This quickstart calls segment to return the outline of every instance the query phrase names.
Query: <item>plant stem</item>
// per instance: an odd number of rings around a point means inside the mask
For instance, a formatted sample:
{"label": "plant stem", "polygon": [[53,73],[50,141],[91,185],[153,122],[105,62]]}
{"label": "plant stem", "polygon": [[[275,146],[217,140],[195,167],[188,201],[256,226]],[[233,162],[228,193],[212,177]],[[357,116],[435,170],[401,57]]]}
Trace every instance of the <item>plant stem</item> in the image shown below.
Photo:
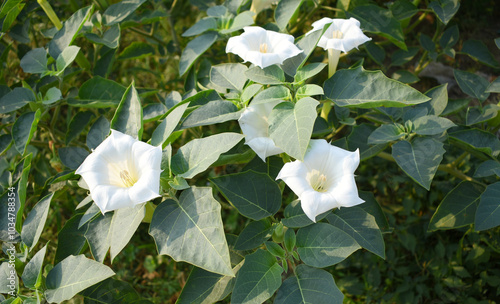
{"label": "plant stem", "polygon": [[[340,56],[341,51],[340,50],[332,49],[328,49],[328,77],[330,78],[335,74],[338,64]],[[328,121],[328,117],[329,113],[332,107],[332,103],[333,102],[329,101],[324,103],[323,104],[323,105],[321,113],[321,117]]]}
{"label": "plant stem", "polygon": [[54,25],[59,31],[63,26],[60,20],[55,13],[50,4],[47,0],[37,0],[37,1],[49,18]]}

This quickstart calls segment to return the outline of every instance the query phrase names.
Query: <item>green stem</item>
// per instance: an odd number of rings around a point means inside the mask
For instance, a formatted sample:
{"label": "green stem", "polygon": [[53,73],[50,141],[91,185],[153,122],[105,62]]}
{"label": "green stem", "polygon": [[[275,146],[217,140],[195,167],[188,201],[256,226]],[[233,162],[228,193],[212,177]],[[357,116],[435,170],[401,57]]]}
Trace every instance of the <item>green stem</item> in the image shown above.
{"label": "green stem", "polygon": [[55,13],[50,4],[47,0],[37,0],[37,1],[49,18],[54,25],[59,31],[63,26],[60,20]]}
{"label": "green stem", "polygon": [[[330,78],[335,74],[338,64],[340,56],[341,51],[340,50],[332,49],[328,49],[328,77]],[[328,117],[329,113],[330,112],[332,107],[332,103],[330,101],[323,103],[323,105],[321,113],[321,117],[327,121],[328,121]]]}

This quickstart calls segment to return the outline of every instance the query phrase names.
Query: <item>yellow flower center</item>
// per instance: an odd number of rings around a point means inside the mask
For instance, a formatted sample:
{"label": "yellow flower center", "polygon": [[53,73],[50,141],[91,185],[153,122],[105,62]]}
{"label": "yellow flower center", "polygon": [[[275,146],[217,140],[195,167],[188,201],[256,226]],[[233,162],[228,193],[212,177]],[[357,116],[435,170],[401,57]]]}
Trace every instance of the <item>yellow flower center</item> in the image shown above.
{"label": "yellow flower center", "polygon": [[343,37],[343,33],[341,31],[337,30],[336,30],[332,32],[332,38],[335,39],[342,39]]}
{"label": "yellow flower center", "polygon": [[136,179],[132,178],[128,171],[126,170],[122,170],[120,173],[120,177],[125,187],[132,187],[137,181]]}
{"label": "yellow flower center", "polygon": [[310,184],[313,189],[318,192],[326,192],[328,187],[328,184],[326,175],[315,169],[312,170],[312,171],[308,173],[306,177]]}
{"label": "yellow flower center", "polygon": [[260,43],[259,52],[263,53],[267,53],[268,51],[268,47],[267,43],[262,43],[261,45]]}

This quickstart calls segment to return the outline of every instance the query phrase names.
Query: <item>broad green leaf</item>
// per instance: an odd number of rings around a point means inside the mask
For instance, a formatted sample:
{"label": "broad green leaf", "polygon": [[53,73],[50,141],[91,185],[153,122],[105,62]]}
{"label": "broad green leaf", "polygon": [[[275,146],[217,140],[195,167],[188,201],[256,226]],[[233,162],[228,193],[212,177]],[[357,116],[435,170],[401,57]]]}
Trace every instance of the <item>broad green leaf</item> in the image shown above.
{"label": "broad green leaf", "polygon": [[[45,296],[48,302],[56,302],[58,303],[72,298],[79,292],[89,287],[114,275],[115,274],[109,267],[87,258],[83,255],[79,255],[77,256],[70,256],[59,263],[51,270],[49,272],[46,279],[46,287]],[[73,274],[79,274],[77,276]]]}
{"label": "broad green leaf", "polygon": [[303,1],[304,0],[288,0],[284,1],[279,1],[274,13],[274,17],[278,26],[280,31],[284,31],[289,23],[290,20],[295,13],[299,8]]}
{"label": "broad green leaf", "polygon": [[24,72],[27,73],[42,74],[48,71],[47,66],[48,59],[47,58],[47,51],[43,48],[37,48],[30,51],[24,55],[20,62],[20,65]]}
{"label": "broad green leaf", "polygon": [[296,44],[297,47],[304,51],[293,57],[286,59],[281,66],[285,73],[291,76],[295,75],[297,70],[301,68],[306,62],[308,58],[312,53],[316,47],[319,40],[328,27],[326,26],[321,30],[315,31],[309,34],[302,37]]}
{"label": "broad green leaf", "polygon": [[253,97],[261,90],[263,86],[259,84],[252,84],[248,86],[243,90],[243,91],[240,98],[243,103],[246,103]]}
{"label": "broad green leaf", "polygon": [[462,90],[464,92],[471,97],[476,98],[482,102],[488,98],[490,94],[485,91],[489,85],[488,81],[482,77],[472,73],[455,69],[454,72],[454,76],[459,86]]}
{"label": "broad green leaf", "polygon": [[267,250],[269,252],[275,256],[284,259],[285,257],[286,252],[285,251],[281,246],[274,242],[266,242],[264,243]]}
{"label": "broad green leaf", "polygon": [[253,18],[255,14],[254,12],[250,11],[244,11],[236,16],[233,20],[233,21],[229,29],[223,29],[219,32],[222,34],[229,34],[242,29],[246,26],[249,26],[255,23]]}
{"label": "broad green leaf", "polygon": [[305,154],[307,149],[317,115],[316,108],[319,104],[318,100],[308,97],[300,99],[296,104],[289,102],[284,102],[277,105],[272,111],[268,119],[269,123],[269,137],[275,142],[276,146],[282,149],[291,156],[299,160],[303,160]]}
{"label": "broad green leaf", "polygon": [[486,132],[478,129],[467,129],[449,133],[450,139],[451,139],[463,144],[467,147],[480,151],[492,156],[497,157],[500,153],[500,142],[498,138],[490,132]]}
{"label": "broad green leaf", "polygon": [[73,170],[76,170],[81,164],[89,154],[90,153],[86,150],[82,148],[78,147],[63,147],[58,149],[59,158],[63,164],[64,165],[69,168]]}
{"label": "broad green leaf", "polygon": [[143,299],[143,298],[129,283],[111,278],[109,278],[84,290],[80,294],[85,298],[84,303],[89,304],[105,303],[108,304],[152,304],[152,302]]}
{"label": "broad green leaf", "polygon": [[[19,279],[15,270],[11,274],[12,269],[8,261],[6,261],[1,263],[0,268],[0,293],[2,294],[6,294],[10,292],[11,290],[9,286],[10,284],[11,286],[11,281],[12,281],[16,282],[13,284],[15,287],[13,291],[16,293],[19,291]],[[13,304],[19,304],[23,303],[22,301],[18,301],[18,302]],[[7,301],[2,301],[3,304]]]}
{"label": "broad green leaf", "polygon": [[484,186],[467,181],[463,181],[444,197],[431,219],[428,227],[428,231],[444,230],[449,229],[454,229],[466,226],[473,223],[478,203],[481,195],[485,190]]}
{"label": "broad green leaf", "polygon": [[441,114],[441,116],[447,116],[451,114],[455,114],[461,111],[469,105],[472,99],[468,98],[463,98],[465,99],[449,99],[447,104],[446,107]]}
{"label": "broad green leaf", "polygon": [[68,46],[61,52],[57,58],[56,63],[56,67],[57,71],[56,76],[61,75],[64,71],[75,59],[77,55],[80,50],[80,48],[76,46]]}
{"label": "broad green leaf", "polygon": [[192,128],[193,127],[211,125],[228,121],[235,120],[239,119],[241,115],[241,111],[238,111],[237,107],[230,101],[226,100],[214,100],[198,108],[189,114],[182,123],[180,129]]}
{"label": "broad green leaf", "polygon": [[110,255],[111,261],[122,251],[129,242],[137,229],[144,218],[146,214],[146,208],[144,204],[141,204],[134,207],[118,209],[114,213],[111,229]]}
{"label": "broad green leaf", "polygon": [[498,93],[500,93],[500,77],[498,77],[491,83],[490,83],[485,92]]}
{"label": "broad green leaf", "polygon": [[275,227],[271,225],[268,219],[263,219],[263,220],[252,222],[245,227],[238,237],[234,246],[235,250],[249,250],[254,249],[261,245],[271,237]]}
{"label": "broad green leaf", "polygon": [[354,252],[360,248],[357,242],[347,233],[329,224],[323,223],[317,223],[312,225],[299,229],[297,233],[297,240],[296,247],[301,259],[307,265],[320,268],[330,266],[338,263],[342,261]]}
{"label": "broad green leaf", "polygon": [[7,14],[8,15],[11,10],[12,10],[22,2],[22,0],[6,0],[5,2],[4,0],[0,8],[0,18],[4,18]]}
{"label": "broad green leaf", "polygon": [[455,126],[455,124],[447,118],[428,115],[417,118],[413,122],[412,120],[413,126],[413,130],[416,134],[421,135],[437,135],[442,133],[448,129]]}
{"label": "broad green leaf", "polygon": [[87,126],[90,122],[94,115],[93,112],[87,111],[83,111],[81,112],[77,112],[75,116],[71,119],[66,135],[65,144],[68,145],[73,139],[77,138],[80,134]]}
{"label": "broad green leaf", "polygon": [[59,88],[53,87],[49,89],[48,89],[42,101],[42,104],[47,105],[53,104],[54,103],[62,99],[62,94]]}
{"label": "broad green leaf", "polygon": [[37,289],[41,285],[42,277],[42,268],[44,259],[46,253],[47,245],[46,245],[36,253],[26,265],[24,269],[21,277],[24,285],[25,286],[32,289]]}
{"label": "broad green leaf", "polygon": [[295,276],[292,276],[286,279],[278,290],[274,303],[277,304],[302,304],[317,303],[342,304],[344,296],[337,286],[331,273],[324,270],[315,268],[300,263],[295,270]]}
{"label": "broad green leaf", "polygon": [[57,248],[55,256],[54,263],[57,263],[63,260],[67,257],[73,255],[78,255],[84,247],[86,242],[85,234],[88,228],[88,225],[85,225],[80,228],[78,228],[80,221],[82,217],[82,214],[77,214],[71,218],[64,224],[63,228],[59,231],[58,235],[58,239]]}
{"label": "broad green leaf", "polygon": [[373,157],[386,148],[386,144],[369,145],[368,140],[369,136],[375,131],[376,127],[371,124],[363,123],[353,127],[351,133],[348,135],[347,140],[348,150],[353,151],[359,148],[360,152],[360,156],[361,160],[364,160]]}
{"label": "broad green leaf", "polygon": [[296,242],[296,235],[294,230],[292,229],[287,229],[285,233],[284,240],[284,245],[288,252],[292,252],[294,250]]}
{"label": "broad green leaf", "polygon": [[294,81],[298,83],[302,82],[316,75],[322,71],[327,64],[318,62],[316,63],[312,63],[304,66],[297,70],[297,71],[294,77]]}
{"label": "broad green leaf", "polygon": [[221,133],[204,138],[192,140],[180,148],[172,158],[172,172],[177,175],[184,178],[189,179],[206,170],[210,165],[216,161],[221,154],[226,152],[243,139],[243,135],[235,133]]}
{"label": "broad green leaf", "polygon": [[187,30],[180,36],[185,37],[189,37],[198,35],[210,30],[216,30],[217,28],[217,22],[215,18],[211,17],[205,17],[197,22]]}
{"label": "broad green leaf", "polygon": [[439,41],[440,46],[444,49],[453,47],[458,41],[459,39],[459,30],[457,25],[453,25],[445,30],[442,35]]}
{"label": "broad green leaf", "polygon": [[55,34],[53,39],[50,41],[48,49],[50,55],[56,60],[64,50],[71,45],[74,40],[86,21],[89,19],[93,12],[95,6],[91,5],[83,8],[74,13],[69,19],[65,21],[62,28]]}
{"label": "broad green leaf", "polygon": [[154,47],[150,44],[142,42],[134,42],[129,45],[121,52],[117,58],[118,60],[139,59],[147,57],[155,53],[155,51]]}
{"label": "broad green leaf", "polygon": [[351,11],[346,12],[348,17],[353,17],[360,21],[361,27],[364,31],[377,34],[386,38],[400,48],[406,50],[407,47],[404,41],[404,36],[400,22],[393,16],[390,10],[374,5],[365,5],[361,6],[357,6]]}
{"label": "broad green leaf", "polygon": [[102,16],[104,25],[111,26],[121,22],[134,12],[137,8],[143,4],[147,0],[124,0],[109,6],[105,11]]}
{"label": "broad green leaf", "polygon": [[245,76],[252,81],[262,84],[269,85],[276,84],[280,84],[285,81],[284,71],[277,65],[273,65],[262,69],[259,66],[255,66],[245,71]]}
{"label": "broad green leaf", "polygon": [[388,78],[380,71],[366,71],[359,67],[354,69],[346,69],[337,71],[334,75],[325,82],[324,87],[325,95],[341,107],[348,107],[369,108],[385,106],[386,107],[401,107],[418,104],[428,101],[430,98],[409,86],[392,79]]}
{"label": "broad green leaf", "polygon": [[158,146],[163,144],[173,132],[177,126],[182,117],[182,116],[189,105],[189,102],[175,108],[158,126],[154,131],[151,138],[151,145]]}
{"label": "broad green leaf", "polygon": [[408,84],[416,83],[416,82],[420,81],[420,78],[411,72],[410,72],[406,70],[398,70],[393,73],[391,78],[403,83]]}
{"label": "broad green leaf", "polygon": [[111,227],[113,218],[113,213],[108,213],[103,215],[101,214],[95,219],[89,223],[89,227],[85,234],[85,238],[86,238],[90,248],[92,255],[97,262],[103,263],[108,252],[110,247],[111,241],[111,235],[112,231]]}
{"label": "broad green leaf", "polygon": [[11,147],[12,142],[12,138],[11,134],[4,134],[0,136],[0,155],[1,155]]}
{"label": "broad green leaf", "polygon": [[280,286],[282,283],[281,274],[283,271],[282,267],[278,264],[276,258],[269,252],[260,249],[255,252],[245,257],[245,261],[238,273],[231,298],[231,303],[235,304],[254,303],[262,303],[269,299]]}
{"label": "broad green leaf", "polygon": [[390,124],[386,124],[379,127],[372,132],[368,138],[367,144],[383,144],[389,142],[398,140],[404,137],[405,133],[401,125]]}
{"label": "broad green leaf", "polygon": [[88,133],[86,140],[87,147],[90,149],[95,149],[101,143],[103,142],[110,132],[110,122],[104,117],[106,116],[100,116],[94,123],[91,127]]}
{"label": "broad green leaf", "polygon": [[36,98],[32,90],[25,88],[20,87],[16,87],[11,91],[0,98],[0,114],[5,114],[14,111],[23,107],[30,102],[36,101]]}
{"label": "broad green leaf", "polygon": [[100,108],[104,107],[117,106],[120,102],[127,88],[114,81],[103,78],[99,76],[95,76],[81,85],[78,94],[79,99],[70,99],[67,104],[77,107],[85,107]]}
{"label": "broad green leaf", "polygon": [[217,6],[213,6],[207,9],[207,15],[209,16],[216,17],[220,17],[224,16],[227,12],[227,8],[225,6],[221,5],[215,5]]}
{"label": "broad green leaf", "polygon": [[330,224],[340,229],[350,235],[362,247],[384,259],[385,259],[385,244],[380,230],[373,216],[361,208],[357,207],[352,207],[348,208],[341,208],[336,210],[328,215],[327,219]]}
{"label": "broad green leaf", "polygon": [[500,107],[496,105],[492,104],[488,104],[482,108],[473,107],[469,107],[467,110],[466,119],[466,125],[468,126],[488,121],[496,117],[497,116],[500,109]]}
{"label": "broad green leaf", "polygon": [[185,261],[208,271],[223,275],[234,276],[230,262],[228,246],[224,234],[220,204],[212,197],[212,188],[201,188],[193,187],[182,192],[178,200],[168,199],[159,204],[153,215],[149,232],[153,237],[157,246],[159,253],[168,255],[177,261]]}
{"label": "broad green leaf", "polygon": [[36,245],[44,228],[48,213],[51,201],[53,197],[54,193],[50,193],[42,198],[33,208],[28,215],[23,223],[23,227],[21,231],[21,236],[23,243],[27,245],[31,251],[35,245]]}
{"label": "broad green leaf", "polygon": [[114,49],[118,47],[120,42],[120,38],[121,32],[119,24],[115,24],[103,33],[102,37],[98,36],[97,34],[91,33],[86,33],[85,36],[87,39],[96,44],[103,45],[109,48]]}
{"label": "broad green leaf", "polygon": [[257,221],[269,216],[274,215],[279,209],[281,205],[281,192],[276,182],[264,173],[260,173],[250,170],[245,172],[227,175],[210,179],[217,187],[231,204],[243,215]]}
{"label": "broad green leaf", "polygon": [[475,214],[474,227],[476,231],[481,231],[489,229],[500,225],[500,182],[496,182],[496,183],[488,185],[486,189],[480,198],[480,201]]}
{"label": "broad green leaf", "polygon": [[15,122],[12,128],[12,136],[16,150],[22,155],[25,155],[27,147],[31,140],[37,128],[38,123],[41,115],[41,111],[39,109],[35,112],[28,112],[21,115]]}
{"label": "broad green leaf", "polygon": [[167,108],[164,104],[160,103],[152,103],[145,105],[143,108],[143,122],[146,123],[151,122],[155,122],[167,112]]}
{"label": "broad green leaf", "polygon": [[448,99],[447,84],[443,84],[433,88],[424,93],[424,94],[432,99],[425,103],[420,104],[415,107],[418,108],[423,108],[427,109],[427,113],[430,115],[434,115],[438,116],[442,114],[448,103]]}
{"label": "broad green leaf", "polygon": [[[91,204],[90,206],[85,212],[81,218],[79,222],[78,228],[80,228],[90,221],[90,220],[97,219],[98,215],[102,214],[99,208],[96,204]],[[90,195],[76,207],[78,209],[83,207],[87,204],[83,205],[82,204],[82,203],[88,201],[87,203],[93,202],[91,195]]]}
{"label": "broad green leaf", "polygon": [[487,46],[482,41],[478,40],[467,40],[462,47],[461,52],[466,54],[472,58],[480,62],[493,68],[500,68],[500,64],[498,62],[489,50]]}
{"label": "broad green leaf", "polygon": [[359,208],[363,209],[374,217],[377,223],[377,226],[384,232],[389,231],[390,229],[389,224],[385,215],[380,205],[375,198],[374,194],[371,192],[363,191],[359,191],[359,197],[365,201],[364,203],[357,206]]}
{"label": "broad green leaf", "polygon": [[380,66],[384,66],[384,61],[386,57],[386,53],[383,47],[371,41],[368,42],[364,44],[366,50],[368,54],[375,62],[377,64]]}
{"label": "broad green leaf", "polygon": [[303,99],[301,98],[317,95],[322,95],[324,94],[323,89],[322,87],[314,84],[307,84],[303,86],[302,86],[297,90],[296,94],[296,98],[299,99]]}
{"label": "broad green leaf", "polygon": [[401,66],[407,63],[412,60],[419,51],[421,49],[418,47],[409,47],[408,50],[399,49],[394,52],[391,57],[392,63],[391,61],[391,66]]}
{"label": "broad green leaf", "polygon": [[[22,223],[25,204],[27,196],[27,190],[29,179],[29,175],[31,168],[32,153],[30,153],[20,161],[16,167],[15,172],[13,175],[13,180],[17,180],[17,183],[14,187],[16,188],[17,194],[15,199],[18,200],[19,206],[16,216],[16,222],[15,227],[16,231],[22,231]],[[17,207],[17,201],[16,202]]]}
{"label": "broad green leaf", "polygon": [[498,175],[496,176],[500,177],[500,164],[498,161],[492,160],[487,160],[479,165],[474,174],[474,178],[487,177],[493,175]]}
{"label": "broad green leaf", "polygon": [[435,52],[436,50],[436,45],[430,36],[420,33],[419,38],[419,40],[420,44],[425,51],[431,52]]}
{"label": "broad green leaf", "polygon": [[252,104],[260,104],[270,102],[272,101],[287,100],[291,98],[291,94],[289,89],[284,86],[272,86],[272,87],[265,89],[257,94],[252,100]]}
{"label": "broad green leaf", "polygon": [[[285,208],[284,213],[284,217],[281,221],[284,226],[291,228],[299,228],[308,226],[314,224],[309,218],[303,211],[299,200],[294,200]],[[331,211],[326,212],[316,216],[316,221],[319,221],[326,217]]]}
{"label": "broad green leaf", "polygon": [[129,135],[135,138],[140,140],[142,136],[143,130],[143,125],[142,108],[138,93],[135,87],[133,82],[127,89],[124,94],[118,106],[111,122],[111,129],[113,129]]}
{"label": "broad green leaf", "polygon": [[271,156],[266,158],[266,162],[263,162],[257,155],[241,170],[243,171],[252,170],[256,172],[261,172],[267,174],[274,180],[275,180],[284,163],[282,159],[278,156]]}
{"label": "broad green leaf", "polygon": [[245,65],[238,63],[227,63],[225,64],[220,64],[212,67],[210,71],[210,81],[216,85],[225,89],[230,89],[240,91],[242,90],[246,82],[246,77],[244,77],[245,73],[248,69]]}
{"label": "broad green leaf", "polygon": [[408,0],[400,0],[393,2],[393,3],[390,7],[391,12],[395,18],[396,18],[400,21],[407,19],[412,17],[419,12],[418,8],[411,2]]}
{"label": "broad green leaf", "polygon": [[460,1],[458,0],[435,0],[430,3],[428,7],[434,11],[436,15],[439,19],[442,22],[446,25],[456,13],[458,10],[460,6]]}
{"label": "broad green leaf", "polygon": [[217,32],[212,31],[203,34],[195,38],[187,44],[182,53],[179,65],[179,73],[182,77],[189,69],[197,58],[204,53],[207,49],[211,47],[213,43],[217,40],[218,36]]}
{"label": "broad green leaf", "polygon": [[402,170],[416,182],[428,190],[430,190],[430,185],[439,165],[443,158],[445,151],[442,143],[432,138],[421,137],[414,139],[411,143],[405,140],[398,142],[392,146],[392,155]]}

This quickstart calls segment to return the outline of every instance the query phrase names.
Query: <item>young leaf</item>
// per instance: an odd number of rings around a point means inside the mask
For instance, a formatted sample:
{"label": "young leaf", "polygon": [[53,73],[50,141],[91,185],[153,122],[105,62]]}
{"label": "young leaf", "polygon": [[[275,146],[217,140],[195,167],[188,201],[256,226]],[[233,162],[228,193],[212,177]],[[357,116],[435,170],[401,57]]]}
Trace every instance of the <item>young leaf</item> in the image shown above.
{"label": "young leaf", "polygon": [[368,138],[368,144],[383,144],[389,142],[398,140],[404,137],[405,133],[400,126],[393,124],[386,124],[379,127],[372,132]]}
{"label": "young leaf", "polygon": [[37,128],[37,127],[41,114],[40,108],[35,112],[28,112],[21,115],[15,122],[12,128],[12,137],[14,141],[14,144],[18,152],[23,156],[26,152],[27,147],[33,136]]}
{"label": "young leaf", "polygon": [[77,55],[80,50],[80,48],[76,46],[68,46],[61,52],[57,58],[56,63],[56,67],[57,71],[56,76],[57,76],[61,75],[64,71],[75,59]]}
{"label": "young leaf", "polygon": [[135,138],[140,140],[142,136],[143,130],[143,123],[142,108],[138,93],[133,83],[125,91],[111,122],[111,129],[113,129],[129,135]]}
{"label": "young leaf", "polygon": [[21,237],[23,242],[32,250],[37,243],[40,236],[43,230],[47,217],[50,205],[51,200],[53,197],[54,193],[50,193],[44,197],[35,205],[26,218],[23,224],[23,227],[21,231]]}
{"label": "young leaf", "polygon": [[46,252],[47,246],[46,244],[41,250],[36,253],[26,265],[24,269],[21,277],[24,285],[25,286],[32,289],[37,289],[41,285],[42,273],[42,267]]}
{"label": "young leaf", "polygon": [[292,229],[287,229],[285,233],[284,243],[286,248],[288,252],[292,252],[294,249],[296,242],[296,238],[295,231]]}
{"label": "young leaf", "polygon": [[275,226],[272,226],[268,219],[263,219],[263,220],[252,222],[245,227],[236,240],[234,247],[237,250],[249,250],[254,249],[262,244],[271,237]]}
{"label": "young leaf", "polygon": [[182,77],[189,69],[193,65],[194,61],[208,49],[217,40],[218,36],[217,32],[211,31],[197,37],[188,43],[184,49],[182,53],[179,65],[179,73]]}
{"label": "young leaf", "polygon": [[416,134],[423,135],[437,135],[442,133],[448,129],[455,126],[455,124],[447,118],[428,115],[417,118],[413,122],[413,130]]}
{"label": "young leaf", "polygon": [[24,55],[20,62],[20,65],[24,72],[27,73],[42,74],[48,71],[47,66],[47,51],[43,48],[37,48],[30,51]]}

